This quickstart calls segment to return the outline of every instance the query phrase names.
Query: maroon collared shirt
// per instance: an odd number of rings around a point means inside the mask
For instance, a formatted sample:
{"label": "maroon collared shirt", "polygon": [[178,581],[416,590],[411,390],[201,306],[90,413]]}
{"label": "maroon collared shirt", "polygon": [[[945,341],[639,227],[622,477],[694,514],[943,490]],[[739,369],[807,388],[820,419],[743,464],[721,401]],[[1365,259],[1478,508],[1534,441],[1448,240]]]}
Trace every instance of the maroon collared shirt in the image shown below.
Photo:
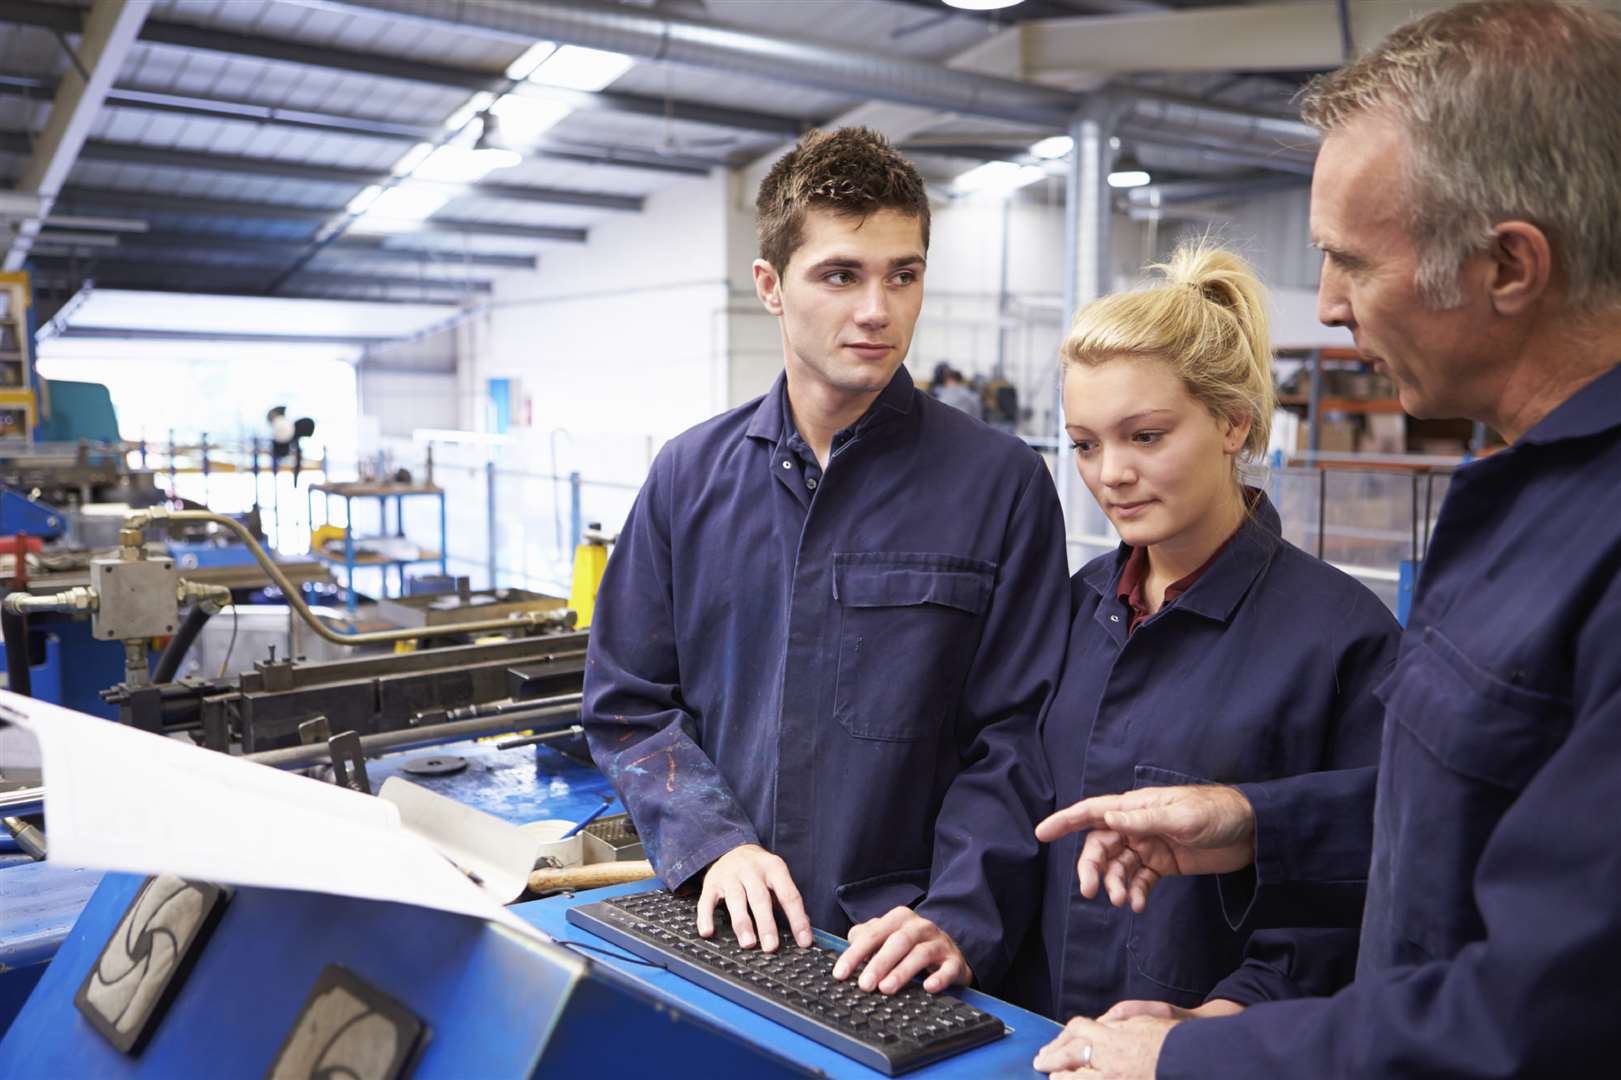
{"label": "maroon collared shirt", "polygon": [[[1145,593],[1149,564],[1146,545],[1132,548],[1117,586],[1117,598],[1128,607],[1127,636],[1153,613],[1148,608]],[[1237,530],[1198,568],[1167,586],[1163,597],[1162,608],[1171,604],[1197,581],[1221,555],[1237,534]]]}

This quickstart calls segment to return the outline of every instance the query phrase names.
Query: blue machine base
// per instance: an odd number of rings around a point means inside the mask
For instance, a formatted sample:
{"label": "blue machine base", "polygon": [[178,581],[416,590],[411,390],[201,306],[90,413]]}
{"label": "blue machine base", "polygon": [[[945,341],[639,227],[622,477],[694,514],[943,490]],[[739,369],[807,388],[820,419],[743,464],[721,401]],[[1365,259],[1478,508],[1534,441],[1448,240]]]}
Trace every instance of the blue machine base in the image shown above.
{"label": "blue machine base", "polygon": [[306,893],[259,889],[238,889],[145,1046],[133,1057],[119,1052],[79,1013],[73,997],[143,883],[139,876],[108,874],[0,1045],[0,1076],[109,1078],[265,1075],[320,974],[329,964],[340,964],[411,1011],[429,1031],[410,1075],[418,1080],[576,1075],[746,1076],[768,1078],[805,1075],[786,1058],[719,1029],[705,1016],[676,1012],[610,967],[589,964],[559,948],[465,917],[401,905]]}

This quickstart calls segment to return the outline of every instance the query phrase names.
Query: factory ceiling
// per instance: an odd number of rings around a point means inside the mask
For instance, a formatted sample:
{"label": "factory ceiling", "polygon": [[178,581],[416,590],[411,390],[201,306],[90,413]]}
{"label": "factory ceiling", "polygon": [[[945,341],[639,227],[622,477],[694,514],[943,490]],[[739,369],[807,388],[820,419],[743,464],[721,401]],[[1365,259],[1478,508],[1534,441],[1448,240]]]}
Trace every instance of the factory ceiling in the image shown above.
{"label": "factory ceiling", "polygon": [[[45,216],[12,209],[0,242],[9,269],[28,261],[48,310],[85,286],[156,291],[459,304],[477,300],[497,279],[586,240],[596,222],[641,213],[647,196],[687,178],[759,162],[817,123],[882,119],[872,102],[907,120],[890,131],[936,180],[991,157],[1023,156],[1033,141],[1061,133],[1063,113],[1112,80],[1258,117],[1283,116],[1303,74],[1273,56],[1232,57],[1253,69],[1206,70],[1178,59],[1104,77],[1057,63],[1050,43],[1087,26],[1120,34],[1136,19],[1195,14],[1137,0],[1032,0],[998,13],[963,12],[930,0],[486,0],[457,4],[407,0],[0,0],[0,186],[48,197]],[[1300,176],[1311,156],[1236,150],[1226,132],[1204,141],[1161,124],[1131,149],[1181,181]],[[757,60],[779,46],[799,66],[775,80]],[[668,52],[648,50],[647,21],[666,20]],[[744,64],[720,54],[730,41],[759,53]],[[552,42],[524,28],[552,27],[575,40]],[[1333,4],[1304,5],[1328,10],[1326,50],[1334,51]],[[603,29],[605,15],[626,20],[624,33]],[[834,72],[827,57],[849,55]]]}

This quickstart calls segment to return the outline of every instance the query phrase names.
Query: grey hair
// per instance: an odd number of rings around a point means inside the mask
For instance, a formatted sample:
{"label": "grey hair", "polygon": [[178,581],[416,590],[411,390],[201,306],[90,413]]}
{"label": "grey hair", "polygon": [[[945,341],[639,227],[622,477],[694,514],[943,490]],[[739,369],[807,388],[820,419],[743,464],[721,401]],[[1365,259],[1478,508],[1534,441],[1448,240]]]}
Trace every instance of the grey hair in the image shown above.
{"label": "grey hair", "polygon": [[1410,149],[1405,176],[1408,231],[1420,258],[1415,283],[1431,307],[1444,310],[1463,303],[1457,276],[1464,260],[1490,246],[1498,222],[1522,219],[1545,231],[1565,274],[1567,303],[1577,313],[1591,313],[1621,304],[1621,68],[1621,17],[1557,0],[1490,0],[1456,6],[1412,21],[1392,33],[1374,51],[1308,85],[1301,98],[1303,119],[1327,135],[1365,114],[1382,113],[1399,121]]}

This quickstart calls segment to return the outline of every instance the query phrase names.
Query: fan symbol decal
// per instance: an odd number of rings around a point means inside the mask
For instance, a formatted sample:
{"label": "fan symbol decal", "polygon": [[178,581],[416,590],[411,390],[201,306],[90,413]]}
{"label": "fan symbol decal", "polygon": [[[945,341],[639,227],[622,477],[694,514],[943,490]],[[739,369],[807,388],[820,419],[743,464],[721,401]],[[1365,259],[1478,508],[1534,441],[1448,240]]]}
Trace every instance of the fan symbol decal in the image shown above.
{"label": "fan symbol decal", "polygon": [[410,1071],[427,1033],[426,1026],[409,1008],[339,964],[329,964],[319,975],[265,1080],[398,1080]]}
{"label": "fan symbol decal", "polygon": [[366,1003],[339,985],[318,996],[306,1009],[306,1019],[294,1034],[282,1056],[283,1065],[297,1065],[298,1069],[279,1068],[272,1074],[275,1078],[300,1076],[342,1078],[387,1076],[401,1052],[399,1034],[393,1021],[374,1010]]}
{"label": "fan symbol decal", "polygon": [[185,970],[221,905],[223,892],[216,886],[163,875],[146,880],[77,993],[76,1004],[89,1021],[121,1051],[132,1053],[150,1032],[156,1020],[182,980]]}

